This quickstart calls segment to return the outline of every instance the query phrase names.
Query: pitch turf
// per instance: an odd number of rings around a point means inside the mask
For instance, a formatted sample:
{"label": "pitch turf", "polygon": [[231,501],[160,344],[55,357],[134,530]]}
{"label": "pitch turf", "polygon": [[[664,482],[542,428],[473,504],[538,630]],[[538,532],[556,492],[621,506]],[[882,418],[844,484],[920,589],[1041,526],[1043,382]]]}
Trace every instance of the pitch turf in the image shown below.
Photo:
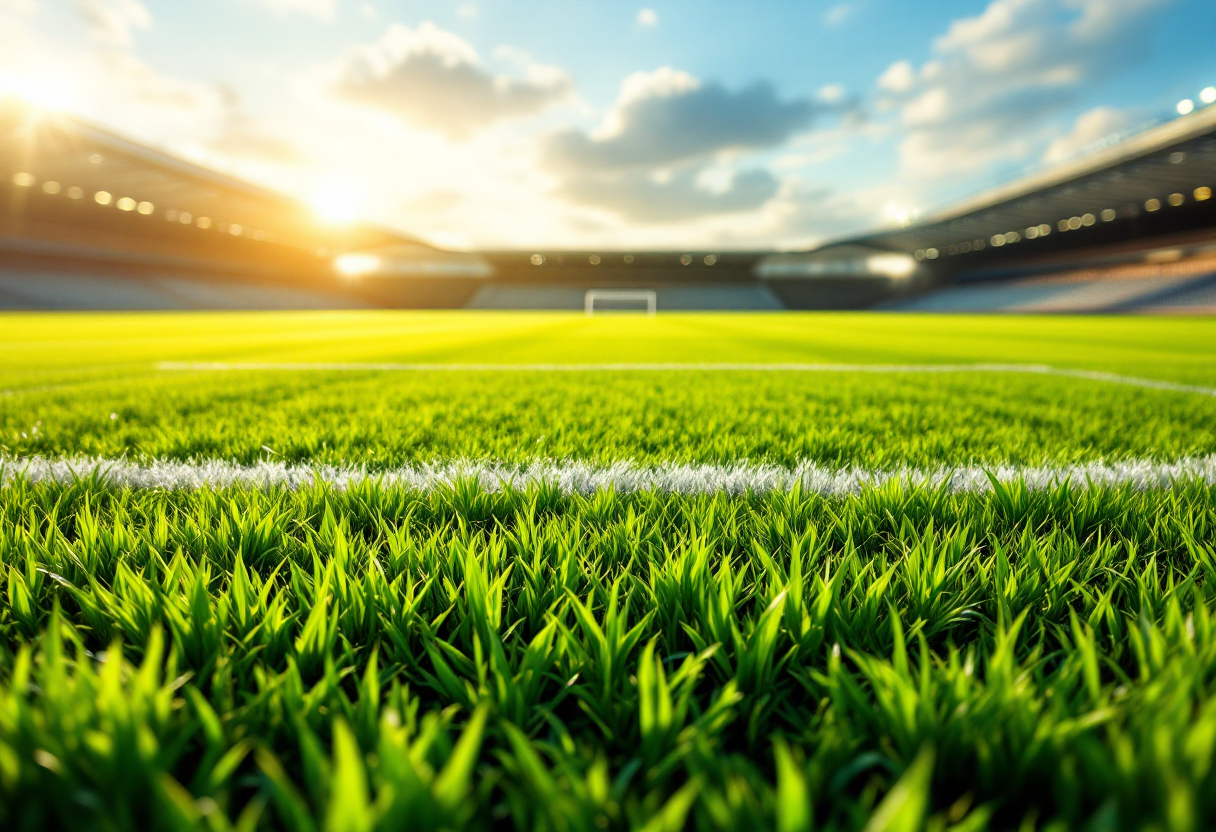
{"label": "pitch turf", "polygon": [[[827,498],[794,488],[762,494],[570,493],[548,484],[492,490],[467,480],[419,491],[366,480],[353,487],[127,488],[96,475],[74,482],[6,481],[0,505],[0,828],[575,829],[1199,829],[1216,822],[1216,622],[1216,485],[1195,479],[1146,490],[1072,483],[1040,490],[1002,482],[979,494],[895,484]],[[1216,323],[1202,320],[945,318],[853,315],[661,316],[654,320],[537,315],[3,316],[0,327],[0,453],[9,460],[39,455],[320,462],[381,468],[462,458],[509,462],[755,463],[884,466],[1176,459],[1216,453]],[[248,363],[684,363],[1039,364],[1189,385],[1190,392],[1035,372],[906,373],[714,371],[523,372],[159,370],[158,361]]]}
{"label": "pitch turf", "polygon": [[0,443],[6,456],[94,454],[108,457],[304,461],[384,467],[465,458],[501,460],[576,459],[589,461],[815,463],[879,467],[1008,462],[1029,464],[1136,458],[1170,459],[1216,453],[1216,396],[1038,373],[982,371],[960,372],[589,371],[573,373],[542,371],[243,370],[203,371],[157,369],[160,362],[489,364],[686,363],[734,362],[937,366],[962,364],[1049,365],[1060,370],[1090,370],[1216,388],[1216,324],[1207,320],[792,315],[615,317],[441,314],[6,316],[0,327]]}

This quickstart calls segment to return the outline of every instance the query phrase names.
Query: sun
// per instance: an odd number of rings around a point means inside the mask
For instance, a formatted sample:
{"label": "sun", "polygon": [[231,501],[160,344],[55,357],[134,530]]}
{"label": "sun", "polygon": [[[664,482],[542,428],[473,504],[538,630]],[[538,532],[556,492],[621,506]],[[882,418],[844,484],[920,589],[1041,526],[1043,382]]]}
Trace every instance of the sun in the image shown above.
{"label": "sun", "polygon": [[0,96],[12,95],[42,110],[57,111],[72,109],[76,102],[76,97],[68,86],[51,78],[36,78],[8,73],[0,70]]}
{"label": "sun", "polygon": [[322,219],[328,222],[339,224],[354,222],[362,217],[365,208],[364,189],[349,176],[334,175],[323,181],[313,193],[309,201],[314,212]]}

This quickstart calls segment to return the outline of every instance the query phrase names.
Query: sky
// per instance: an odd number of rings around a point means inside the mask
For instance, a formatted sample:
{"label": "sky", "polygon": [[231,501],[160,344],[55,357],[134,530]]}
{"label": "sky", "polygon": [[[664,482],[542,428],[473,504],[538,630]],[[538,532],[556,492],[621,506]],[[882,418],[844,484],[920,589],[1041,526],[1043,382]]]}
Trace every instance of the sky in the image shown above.
{"label": "sky", "polygon": [[1216,2],[1207,0],[647,0],[46,0],[0,0],[0,89],[86,118],[140,141],[304,199],[332,221],[367,220],[453,248],[646,248],[793,249],[910,220],[1035,168],[1082,154],[1106,137],[1173,116],[1184,98],[1202,106],[1201,91],[1216,82]]}

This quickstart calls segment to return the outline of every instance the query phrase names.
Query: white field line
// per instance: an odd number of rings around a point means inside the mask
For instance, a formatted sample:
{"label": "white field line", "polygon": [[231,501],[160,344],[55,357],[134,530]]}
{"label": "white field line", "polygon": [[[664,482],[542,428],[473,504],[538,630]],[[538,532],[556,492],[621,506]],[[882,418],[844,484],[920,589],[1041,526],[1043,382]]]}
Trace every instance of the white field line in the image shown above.
{"label": "white field line", "polygon": [[1153,389],[1216,396],[1216,388],[1088,370],[1062,368],[1039,364],[856,364],[772,363],[600,363],[568,364],[546,363],[500,364],[478,363],[464,364],[416,363],[187,362],[160,362],[156,368],[163,371],[236,371],[429,372],[597,372],[620,371],[708,371],[862,373],[918,374],[955,373],[1002,373],[1046,375],[1073,378]]}
{"label": "white field line", "polygon": [[20,478],[36,482],[70,483],[80,477],[95,477],[115,486],[135,488],[191,489],[234,486],[298,488],[321,481],[341,490],[370,480],[386,486],[431,490],[472,478],[491,491],[507,486],[521,488],[546,482],[566,493],[590,494],[604,488],[624,492],[651,491],[698,494],[788,491],[796,487],[824,495],[843,495],[889,484],[940,487],[953,492],[979,492],[992,489],[991,477],[1002,483],[1024,482],[1031,489],[1043,489],[1067,482],[1081,488],[1127,486],[1142,490],[1167,488],[1176,481],[1196,481],[1216,486],[1216,455],[1165,462],[1138,460],[1057,466],[1022,466],[1004,465],[927,469],[904,468],[881,471],[860,468],[832,469],[806,462],[793,468],[745,463],[640,465],[628,462],[601,464],[553,461],[518,464],[467,461],[419,465],[378,472],[360,468],[261,462],[246,466],[219,460],[188,462],[167,460],[141,464],[125,460],[84,457],[65,459],[0,457],[0,487],[7,487]]}

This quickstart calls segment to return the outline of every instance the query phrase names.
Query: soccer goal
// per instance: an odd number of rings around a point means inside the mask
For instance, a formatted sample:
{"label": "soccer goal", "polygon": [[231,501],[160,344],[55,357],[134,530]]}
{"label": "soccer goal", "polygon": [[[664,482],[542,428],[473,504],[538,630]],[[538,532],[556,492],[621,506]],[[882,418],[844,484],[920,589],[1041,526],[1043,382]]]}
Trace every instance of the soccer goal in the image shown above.
{"label": "soccer goal", "polygon": [[585,295],[585,314],[590,317],[598,312],[621,312],[644,311],[649,316],[655,316],[657,309],[657,293],[652,290],[614,290],[596,289],[587,291]]}

